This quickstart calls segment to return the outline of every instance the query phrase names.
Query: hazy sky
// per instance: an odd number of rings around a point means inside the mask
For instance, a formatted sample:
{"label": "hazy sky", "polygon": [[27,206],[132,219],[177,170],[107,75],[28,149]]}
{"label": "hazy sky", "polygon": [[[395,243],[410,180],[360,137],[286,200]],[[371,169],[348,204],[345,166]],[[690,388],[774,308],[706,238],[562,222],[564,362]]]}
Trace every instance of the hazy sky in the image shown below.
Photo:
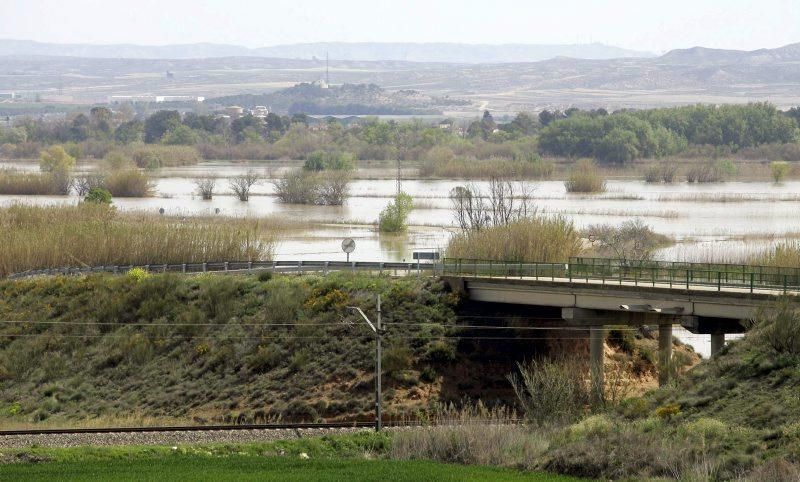
{"label": "hazy sky", "polygon": [[156,44],[208,42],[255,46],[324,41],[382,41],[492,43],[575,43],[600,42],[640,50],[660,51],[698,45],[710,47],[748,49],[779,46],[800,41],[800,0],[415,0],[129,0],[0,0],[0,37],[64,43],[123,43]]}

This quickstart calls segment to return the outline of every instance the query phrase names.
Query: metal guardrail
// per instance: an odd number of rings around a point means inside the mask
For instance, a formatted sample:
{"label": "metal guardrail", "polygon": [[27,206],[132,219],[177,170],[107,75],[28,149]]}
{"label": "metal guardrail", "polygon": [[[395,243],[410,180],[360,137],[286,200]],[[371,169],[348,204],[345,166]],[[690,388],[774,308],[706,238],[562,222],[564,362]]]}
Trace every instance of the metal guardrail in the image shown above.
{"label": "metal guardrail", "polygon": [[753,293],[757,290],[777,291],[785,293],[800,290],[800,271],[793,268],[777,268],[735,265],[706,265],[702,264],[657,262],[647,263],[625,263],[618,260],[583,258],[572,258],[568,263],[547,263],[445,258],[442,264],[443,275],[501,278],[532,278],[538,280],[611,284],[689,289],[694,286],[716,288],[716,291],[735,290]]}
{"label": "metal guardrail", "polygon": [[86,267],[76,267],[50,268],[26,271],[9,275],[7,279],[20,279],[38,276],[73,275],[80,275],[98,273],[124,274],[135,268],[139,268],[151,273],[173,273],[192,274],[210,272],[245,272],[266,271],[280,273],[295,273],[318,272],[327,273],[333,271],[368,271],[382,273],[392,273],[419,274],[440,271],[440,265],[432,263],[412,262],[318,261],[225,261],[219,262],[170,264],[122,265]]}

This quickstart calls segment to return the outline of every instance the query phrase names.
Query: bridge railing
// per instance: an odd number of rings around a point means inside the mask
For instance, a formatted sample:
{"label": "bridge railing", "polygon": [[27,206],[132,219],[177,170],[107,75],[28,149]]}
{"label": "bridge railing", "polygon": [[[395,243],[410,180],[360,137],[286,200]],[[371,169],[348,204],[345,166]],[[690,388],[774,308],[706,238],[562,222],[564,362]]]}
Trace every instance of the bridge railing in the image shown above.
{"label": "bridge railing", "polygon": [[47,268],[20,272],[8,276],[9,279],[20,279],[38,276],[69,275],[75,275],[99,273],[123,274],[135,268],[139,268],[151,273],[183,273],[187,274],[209,272],[240,272],[263,271],[290,273],[320,272],[325,273],[332,271],[365,271],[390,274],[395,273],[411,274],[436,273],[440,270],[440,265],[431,263],[413,262],[319,261],[304,261],[227,261],[196,263],[165,264],[123,265],[110,265],[106,266]]}
{"label": "bridge railing", "polygon": [[689,289],[697,287],[719,291],[735,290],[753,293],[760,290],[787,292],[800,290],[800,270],[792,268],[779,268],[739,265],[711,265],[694,263],[644,262],[629,262],[597,258],[572,258],[568,263],[548,263],[452,258],[445,258],[442,263],[442,271],[444,275],[480,277],[523,278],[575,283],[580,282]]}

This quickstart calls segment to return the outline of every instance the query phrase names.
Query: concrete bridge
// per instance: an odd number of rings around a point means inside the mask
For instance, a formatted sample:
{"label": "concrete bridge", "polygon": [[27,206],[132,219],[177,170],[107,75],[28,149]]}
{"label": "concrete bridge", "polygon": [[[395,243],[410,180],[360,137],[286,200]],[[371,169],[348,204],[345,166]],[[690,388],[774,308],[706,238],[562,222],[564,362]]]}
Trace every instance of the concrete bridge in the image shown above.
{"label": "concrete bridge", "polygon": [[573,258],[567,263],[527,263],[456,259],[445,259],[442,265],[442,274],[452,288],[474,301],[560,308],[565,327],[585,327],[588,331],[593,380],[599,392],[603,384],[603,344],[606,325],[659,325],[659,383],[667,383],[672,347],[672,326],[678,324],[695,333],[711,335],[712,356],[723,347],[726,333],[742,333],[761,308],[768,305],[781,296],[800,294],[800,269],[757,266],[659,262],[628,262],[621,260],[586,258]]}
{"label": "concrete bridge", "polygon": [[593,379],[599,394],[603,391],[603,347],[606,325],[659,325],[659,383],[667,383],[671,358],[673,325],[679,324],[693,333],[710,335],[712,356],[723,347],[726,334],[743,332],[761,309],[782,296],[800,295],[800,269],[741,265],[662,262],[638,262],[600,258],[572,258],[566,263],[504,262],[485,260],[445,258],[441,263],[420,263],[313,261],[241,261],[180,264],[156,264],[140,266],[109,266],[34,270],[9,276],[13,279],[51,275],[71,275],[103,272],[124,273],[135,267],[154,272],[192,273],[217,272],[233,274],[266,271],[303,274],[308,272],[357,271],[392,275],[443,276],[452,288],[474,301],[559,308],[564,327],[585,327],[588,331]]}

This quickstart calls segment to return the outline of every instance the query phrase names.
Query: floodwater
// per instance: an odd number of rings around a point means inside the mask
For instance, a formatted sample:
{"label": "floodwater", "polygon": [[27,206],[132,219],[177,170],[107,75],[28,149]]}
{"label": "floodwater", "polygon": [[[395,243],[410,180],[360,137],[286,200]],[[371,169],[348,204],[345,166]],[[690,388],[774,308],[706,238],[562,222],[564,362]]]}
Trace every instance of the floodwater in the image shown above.
{"label": "floodwater", "polygon": [[[148,198],[115,198],[114,203],[120,209],[159,212],[162,208],[167,215],[256,217],[275,216],[304,221],[309,227],[301,232],[294,232],[277,247],[278,259],[337,259],[343,256],[338,246],[343,237],[353,237],[358,243],[352,259],[394,261],[409,259],[413,250],[443,248],[455,228],[448,195],[452,189],[466,183],[458,180],[406,180],[401,187],[414,198],[416,207],[409,217],[411,227],[406,235],[381,235],[374,226],[380,212],[395,194],[396,184],[394,179],[358,179],[350,184],[350,197],[343,206],[282,205],[275,196],[272,182],[268,180],[254,187],[249,202],[241,202],[231,195],[226,177],[247,170],[247,166],[218,163],[164,170],[153,180],[156,196]],[[594,195],[567,194],[561,181],[530,182],[536,207],[544,215],[570,217],[580,229],[599,224],[618,224],[637,217],[657,231],[676,239],[679,243],[660,252],[662,259],[703,261],[710,257],[737,260],[785,239],[800,236],[800,182],[792,181],[777,185],[767,182],[736,182],[696,185],[681,183],[670,185],[653,185],[638,181],[609,181],[607,193]],[[77,197],[43,196],[0,196],[0,205],[22,202],[41,204],[78,203]],[[215,198],[206,202],[196,195],[193,179],[208,175],[218,176]],[[470,183],[485,189],[487,183],[479,181]]]}
{"label": "floodwater", "polygon": [[[341,250],[341,240],[347,236],[356,240],[356,249],[350,260],[392,261],[411,260],[413,251],[443,250],[455,229],[448,196],[454,187],[470,184],[486,190],[487,182],[468,182],[456,180],[405,180],[401,187],[414,198],[416,207],[410,216],[408,233],[398,235],[380,234],[373,223],[397,190],[391,167],[381,163],[358,170],[360,179],[351,182],[350,197],[343,206],[282,205],[275,196],[272,182],[267,180],[253,188],[250,202],[241,202],[230,194],[227,178],[256,167],[269,179],[297,165],[297,161],[261,163],[242,163],[215,161],[193,166],[161,169],[154,173],[154,198],[115,198],[114,203],[121,210],[138,210],[184,216],[254,217],[277,216],[303,222],[303,228],[289,231],[280,241],[276,250],[277,260],[343,260],[346,256]],[[530,182],[535,204],[540,213],[551,216],[562,215],[572,219],[580,229],[599,224],[619,224],[629,219],[639,218],[658,232],[673,237],[678,243],[661,251],[658,257],[671,260],[702,261],[712,258],[737,261],[784,240],[800,238],[800,181],[791,181],[776,185],[768,182],[733,182],[714,184],[646,184],[642,181],[612,180],[607,183],[607,192],[595,195],[567,194],[561,181]],[[0,196],[0,206],[20,202],[40,204],[78,203],[77,196]],[[196,195],[193,179],[209,176],[218,178],[215,198],[206,202]],[[36,163],[0,161],[0,169],[37,170]],[[693,337],[690,341],[701,353],[708,354],[708,337]],[[84,163],[78,170],[87,171],[95,167]]]}

